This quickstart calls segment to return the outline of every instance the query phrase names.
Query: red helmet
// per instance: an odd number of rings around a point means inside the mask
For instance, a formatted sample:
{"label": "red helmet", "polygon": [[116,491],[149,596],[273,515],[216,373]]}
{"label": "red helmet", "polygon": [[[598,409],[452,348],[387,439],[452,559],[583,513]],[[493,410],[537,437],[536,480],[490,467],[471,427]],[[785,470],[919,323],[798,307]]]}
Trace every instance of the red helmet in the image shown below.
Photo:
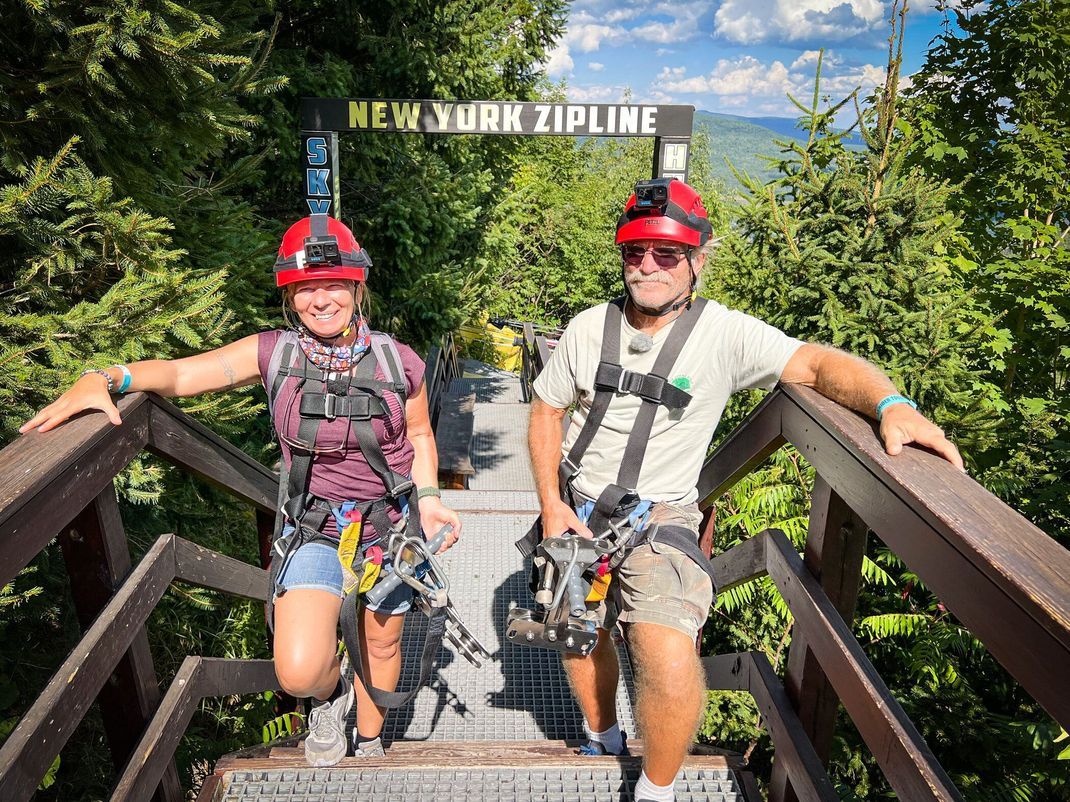
{"label": "red helmet", "polygon": [[297,221],[285,233],[280,246],[274,268],[277,287],[301,281],[324,278],[338,278],[364,282],[372,263],[367,253],[356,240],[351,230],[340,221],[325,214],[315,214]]}
{"label": "red helmet", "polygon": [[677,179],[661,178],[641,181],[635,185],[635,190],[628,200],[624,212],[617,221],[616,241],[618,245],[629,241],[659,239],[677,242],[694,247],[704,245],[712,236],[712,228],[700,196],[691,186]]}

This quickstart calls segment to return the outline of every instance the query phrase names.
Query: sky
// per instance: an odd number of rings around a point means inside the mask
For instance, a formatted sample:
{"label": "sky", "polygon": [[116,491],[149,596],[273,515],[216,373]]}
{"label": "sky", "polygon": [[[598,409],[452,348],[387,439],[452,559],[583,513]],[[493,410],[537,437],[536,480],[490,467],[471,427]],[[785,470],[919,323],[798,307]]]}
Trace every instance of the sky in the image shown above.
{"label": "sky", "polygon": [[[798,116],[786,93],[790,92],[805,103],[811,100],[818,52],[823,47],[822,94],[838,100],[860,85],[865,93],[884,79],[888,50],[890,0],[704,0],[673,2],[662,0],[573,0],[564,36],[548,57],[545,67],[552,80],[566,82],[568,101],[598,103],[630,102],[695,105],[696,109],[748,116]],[[916,0],[908,13],[902,73],[908,76],[922,65],[929,42],[941,32],[945,16],[935,8],[936,0]]]}

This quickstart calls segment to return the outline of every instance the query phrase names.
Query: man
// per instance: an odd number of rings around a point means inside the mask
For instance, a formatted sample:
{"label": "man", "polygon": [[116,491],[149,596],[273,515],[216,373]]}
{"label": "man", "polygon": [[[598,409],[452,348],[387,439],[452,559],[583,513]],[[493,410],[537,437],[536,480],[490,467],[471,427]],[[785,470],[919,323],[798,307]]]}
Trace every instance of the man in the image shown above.
{"label": "man", "polygon": [[[590,741],[580,751],[585,754],[622,754],[627,747],[616,720],[615,698],[619,669],[609,632],[616,620],[623,622],[637,671],[637,722],[644,741],[644,768],[634,792],[636,800],[673,801],[673,784],[701,719],[705,683],[693,643],[715,597],[707,563],[696,552],[700,517],[695,486],[708,445],[730,394],[743,389],[774,386],[778,381],[809,385],[837,402],[878,419],[886,451],[897,455],[908,442],[929,447],[962,469],[959,452],[873,364],[833,348],[801,342],[752,317],[697,297],[696,288],[710,248],[712,229],[698,193],[680,180],[658,179],[638,183],[617,225],[616,243],[621,246],[625,299],[586,310],[572,319],[547,366],[535,383],[528,441],[540,500],[543,538],[571,531],[587,538],[626,516],[638,499],[653,502],[644,532],[656,532],[656,539],[634,547],[615,570],[606,602],[588,604],[588,614],[598,625],[598,644],[590,655],[564,654],[565,668],[584,716]],[[562,458],[561,425],[568,408],[574,408]],[[589,525],[576,512],[585,504]]]}

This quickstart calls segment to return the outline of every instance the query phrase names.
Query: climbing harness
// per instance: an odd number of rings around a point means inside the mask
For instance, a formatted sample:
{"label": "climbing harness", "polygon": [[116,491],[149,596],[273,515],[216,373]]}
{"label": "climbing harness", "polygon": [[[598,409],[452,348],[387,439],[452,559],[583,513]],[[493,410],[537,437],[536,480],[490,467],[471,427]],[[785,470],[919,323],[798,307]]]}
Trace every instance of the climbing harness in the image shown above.
{"label": "climbing harness", "polygon": [[[689,405],[692,395],[671,384],[667,378],[706,304],[700,297],[676,320],[649,373],[643,374],[624,369],[620,364],[620,334],[625,298],[608,303],[604,323],[600,361],[596,369],[594,400],[575,443],[560,463],[559,480],[562,497],[595,534],[593,540],[571,533],[543,539],[541,519],[515,544],[525,557],[532,557],[532,588],[538,609],[516,608],[509,613],[507,637],[517,642],[587,655],[598,640],[594,623],[581,619],[587,603],[606,599],[614,571],[634,548],[657,540],[690,556],[717,584],[708,558],[702,553],[692,530],[680,526],[664,525],[646,526],[650,502],[639,498],[636,489],[658,406],[680,409]],[[631,430],[615,483],[608,484],[596,500],[589,500],[573,488],[583,460],[613,400],[619,394],[632,394],[643,400]]]}
{"label": "climbing harness", "polygon": [[[426,681],[444,636],[449,638],[462,654],[478,667],[489,654],[464,626],[449,601],[446,577],[432,555],[443,543],[447,532],[439,532],[436,545],[425,543],[419,524],[415,483],[390,468],[371,422],[389,414],[385,393],[394,393],[404,409],[406,390],[400,357],[391,338],[379,332],[370,332],[370,348],[358,362],[352,375],[340,378],[315,366],[299,344],[297,332],[287,331],[281,335],[271,355],[265,382],[269,389],[269,407],[273,416],[287,377],[298,379],[286,403],[299,403],[299,424],[295,439],[283,438],[290,447],[291,465],[281,464],[279,497],[273,542],[272,579],[275,597],[286,591],[277,583],[291,557],[304,542],[323,541],[337,546],[343,573],[344,598],[339,621],[354,670],[375,704],[388,709],[406,704]],[[417,604],[429,619],[418,683],[408,692],[387,691],[373,687],[364,675],[359,636],[361,598],[375,604],[390,592],[378,590],[397,577],[418,590]],[[319,454],[343,450],[349,442],[351,434],[372,471],[382,481],[385,494],[372,500],[333,502],[313,496],[309,491],[313,459]],[[338,448],[319,448],[316,437],[322,423],[340,418],[349,420],[349,429]],[[337,540],[320,532],[332,517],[338,532]],[[401,521],[395,526],[387,513],[390,506],[402,511]],[[376,367],[382,364],[385,380],[375,380]],[[411,577],[402,573],[409,565]],[[389,562],[394,571],[384,570]]]}

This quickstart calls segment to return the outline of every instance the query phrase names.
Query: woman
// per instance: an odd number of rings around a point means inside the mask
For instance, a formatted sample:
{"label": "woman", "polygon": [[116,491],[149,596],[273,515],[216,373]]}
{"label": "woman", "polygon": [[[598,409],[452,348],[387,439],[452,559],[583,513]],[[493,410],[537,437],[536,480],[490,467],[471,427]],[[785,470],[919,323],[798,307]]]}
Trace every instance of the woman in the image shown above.
{"label": "woman", "polygon": [[[351,744],[355,755],[382,756],[380,737],[384,716],[359,680],[345,684],[337,655],[337,632],[344,582],[366,588],[391,568],[384,556],[392,524],[400,530],[404,509],[418,506],[419,526],[428,534],[452,525],[442,550],[451,547],[461,531],[458,516],[441,503],[437,483],[437,453],[428,411],[423,362],[409,347],[369,330],[362,308],[370,259],[344,223],[324,215],[314,215],[294,223],[284,236],[275,265],[276,284],[282,289],[284,317],[297,314],[298,326],[250,336],[210,352],[178,360],[151,360],[84,373],[71,388],[20,428],[48,431],[81,410],[102,409],[116,425],[122,421],[110,394],[149,390],[165,396],[189,396],[261,382],[268,391],[272,420],[282,449],[282,498],[273,551],[275,660],[279,683],[290,695],[314,698],[304,750],[311,766],[335,765],[348,751],[344,720],[357,696],[357,719]],[[380,689],[393,690],[401,671],[400,641],[405,614],[413,602],[413,591],[403,583],[377,604],[361,607],[360,638],[368,680]],[[343,544],[357,542],[357,557],[339,558],[339,538],[344,532]],[[416,518],[409,516],[408,532],[415,533]]]}

